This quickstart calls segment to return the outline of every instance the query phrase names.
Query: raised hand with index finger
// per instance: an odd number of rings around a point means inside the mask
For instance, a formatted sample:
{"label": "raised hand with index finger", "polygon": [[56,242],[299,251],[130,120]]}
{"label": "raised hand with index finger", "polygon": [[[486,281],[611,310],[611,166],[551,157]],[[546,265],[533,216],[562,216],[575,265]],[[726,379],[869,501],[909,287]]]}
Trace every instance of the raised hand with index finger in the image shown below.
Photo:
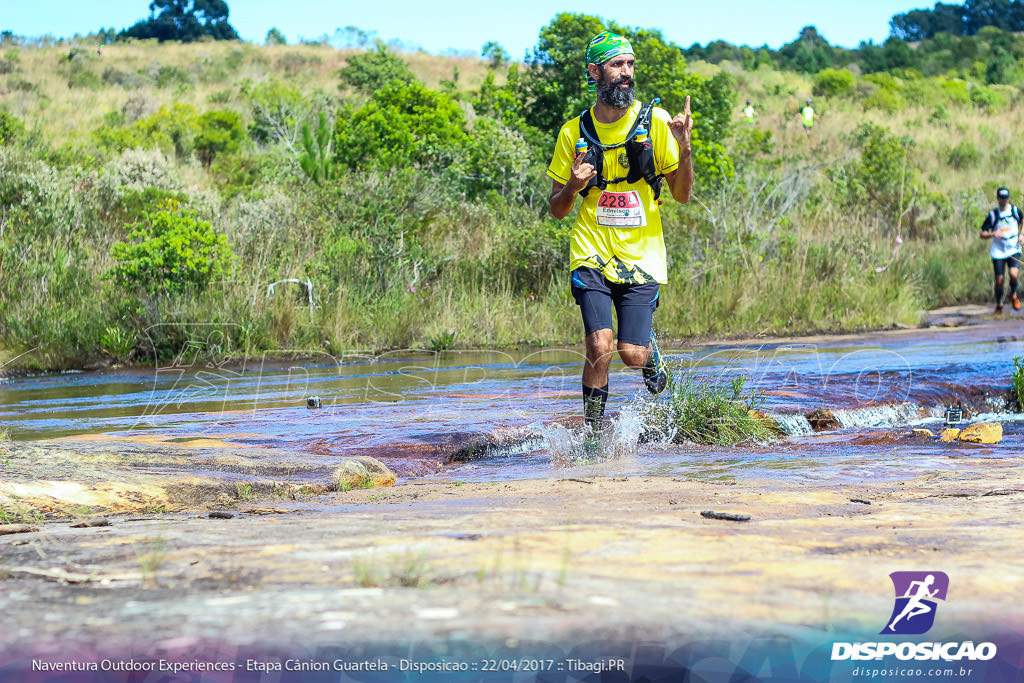
{"label": "raised hand with index finger", "polygon": [[690,154],[691,145],[691,136],[693,125],[693,120],[691,114],[690,96],[686,96],[685,100],[683,113],[678,114],[669,121],[669,126],[671,131],[679,146],[680,154],[681,157]]}

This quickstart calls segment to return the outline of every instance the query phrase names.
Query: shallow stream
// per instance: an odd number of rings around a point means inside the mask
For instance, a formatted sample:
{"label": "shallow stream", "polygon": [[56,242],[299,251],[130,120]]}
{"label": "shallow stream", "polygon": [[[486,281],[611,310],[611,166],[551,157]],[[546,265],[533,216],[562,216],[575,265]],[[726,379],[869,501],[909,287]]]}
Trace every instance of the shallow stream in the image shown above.
{"label": "shallow stream", "polygon": [[[58,438],[123,439],[199,445],[232,444],[282,448],[321,455],[370,455],[385,461],[399,476],[494,481],[509,478],[658,474],[724,480],[738,475],[768,479],[896,479],[944,469],[985,467],[988,462],[1018,457],[1024,437],[1024,425],[1017,414],[1006,412],[1014,357],[1024,354],[1024,337],[1005,321],[945,330],[915,330],[839,338],[665,348],[677,377],[726,383],[739,374],[765,399],[762,409],[774,415],[790,435],[778,443],[717,447],[641,442],[644,406],[650,401],[638,375],[614,361],[609,411],[616,415],[606,457],[598,464],[578,464],[579,431],[556,420],[580,413],[581,349],[548,349],[529,352],[457,351],[438,354],[396,353],[375,357],[355,354],[294,363],[254,360],[242,365],[219,364],[200,347],[171,364],[154,368],[41,375],[0,381],[0,422],[17,441]],[[973,412],[972,421],[1002,421],[1005,439],[998,445],[945,444],[911,435],[909,427],[941,428],[944,408],[960,401]],[[830,411],[835,423],[814,430],[807,417],[819,409]],[[320,399],[320,409],[306,407],[312,396]],[[468,463],[466,445],[479,442]]]}

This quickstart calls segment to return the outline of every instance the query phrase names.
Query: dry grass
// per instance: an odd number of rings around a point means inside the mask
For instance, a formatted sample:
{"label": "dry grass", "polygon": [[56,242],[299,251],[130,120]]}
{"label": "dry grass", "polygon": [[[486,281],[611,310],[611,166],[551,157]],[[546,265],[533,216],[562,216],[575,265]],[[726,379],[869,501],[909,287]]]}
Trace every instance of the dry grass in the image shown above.
{"label": "dry grass", "polygon": [[[69,88],[67,77],[62,75],[71,48],[66,46],[8,48],[17,55],[18,69],[0,82],[0,92],[5,108],[32,129],[43,133],[54,146],[82,139],[101,124],[105,113],[120,110],[132,98],[145,102],[146,113],[176,102],[192,105],[198,110],[227,107],[245,111],[238,89],[246,79],[257,83],[270,79],[284,79],[307,95],[320,90],[332,95],[338,94],[336,71],[346,65],[347,59],[355,50],[339,50],[326,46],[301,45],[287,46],[258,46],[240,42],[166,43],[161,45],[152,40],[104,45],[102,57],[96,54],[95,45],[82,45],[80,59],[84,59],[88,69],[101,78],[109,67],[131,75],[164,67],[175,67],[188,75],[189,82],[161,88],[152,82],[129,88],[105,84],[99,89]],[[487,63],[479,58],[437,56],[422,52],[403,54],[413,72],[430,87],[437,87],[443,79],[451,80],[458,69],[458,87],[465,91],[478,87],[488,72]],[[226,90],[229,95],[225,103],[211,103],[211,97]],[[34,88],[29,91],[19,89],[16,84],[30,82]],[[503,72],[497,81],[504,82]]]}

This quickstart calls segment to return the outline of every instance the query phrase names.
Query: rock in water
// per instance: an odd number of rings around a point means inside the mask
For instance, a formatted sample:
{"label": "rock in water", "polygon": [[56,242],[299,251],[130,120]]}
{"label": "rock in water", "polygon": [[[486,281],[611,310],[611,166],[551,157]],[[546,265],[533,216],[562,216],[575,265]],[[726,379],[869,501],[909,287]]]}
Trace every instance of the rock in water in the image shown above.
{"label": "rock in water", "polygon": [[999,423],[975,423],[962,430],[959,436],[959,440],[965,442],[985,444],[992,444],[999,443],[1002,438],[1002,425]]}
{"label": "rock in water", "polygon": [[357,488],[371,488],[393,486],[397,477],[380,461],[368,456],[360,456],[346,459],[342,465],[335,470],[335,478],[338,490],[347,490]]}
{"label": "rock in water", "polygon": [[812,428],[816,432],[834,429],[841,427],[841,424],[832,412],[823,408],[819,408],[808,415],[806,417]]}
{"label": "rock in water", "polygon": [[945,428],[940,434],[940,441],[944,442],[948,442],[956,440],[959,435],[961,430],[957,428]]}
{"label": "rock in water", "polygon": [[921,428],[916,428],[911,431],[914,435],[927,438],[931,438],[935,436],[930,430]]}

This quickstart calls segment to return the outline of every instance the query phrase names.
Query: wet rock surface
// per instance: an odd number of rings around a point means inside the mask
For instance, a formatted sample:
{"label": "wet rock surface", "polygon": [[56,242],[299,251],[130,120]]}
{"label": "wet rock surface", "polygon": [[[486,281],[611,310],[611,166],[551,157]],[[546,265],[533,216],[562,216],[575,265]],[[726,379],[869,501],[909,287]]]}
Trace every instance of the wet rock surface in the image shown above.
{"label": "wet rock surface", "polygon": [[[576,477],[560,480],[406,483],[390,488],[332,493],[220,522],[186,512],[110,516],[110,527],[74,528],[68,522],[44,522],[36,532],[0,537],[0,625],[6,649],[75,646],[145,653],[206,643],[289,646],[400,640],[429,643],[516,638],[576,642],[582,637],[671,637],[750,627],[833,629],[864,623],[876,629],[893,604],[887,574],[899,567],[938,567],[957,579],[957,599],[943,606],[944,618],[961,625],[1005,614],[1004,577],[1024,567],[1017,520],[1024,514],[1024,475],[1016,458],[953,466],[923,476],[877,483],[791,483],[744,477],[724,483],[661,477]],[[740,511],[752,519],[741,524],[704,519],[700,511]]]}
{"label": "wet rock surface", "polygon": [[360,486],[369,487],[393,485],[395,477],[383,464],[369,457],[351,458],[312,455],[281,450],[223,445],[181,446],[130,441],[80,441],[62,439],[45,442],[0,442],[0,455],[6,464],[0,472],[0,508],[11,514],[68,514],[75,510],[88,510],[90,514],[101,512],[136,512],[205,509],[210,506],[231,506],[257,495],[304,496],[335,490],[341,471],[358,471]]}

